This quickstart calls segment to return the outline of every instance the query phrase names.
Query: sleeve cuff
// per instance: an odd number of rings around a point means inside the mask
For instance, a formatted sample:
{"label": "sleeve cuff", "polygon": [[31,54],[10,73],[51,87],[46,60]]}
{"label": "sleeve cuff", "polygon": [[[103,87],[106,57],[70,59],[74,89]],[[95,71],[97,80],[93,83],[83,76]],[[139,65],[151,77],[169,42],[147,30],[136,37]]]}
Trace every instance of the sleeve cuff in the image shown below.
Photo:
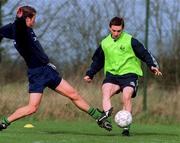
{"label": "sleeve cuff", "polygon": [[92,80],[94,76],[94,74],[93,74],[89,71],[88,72],[87,70],[86,75],[89,76]]}

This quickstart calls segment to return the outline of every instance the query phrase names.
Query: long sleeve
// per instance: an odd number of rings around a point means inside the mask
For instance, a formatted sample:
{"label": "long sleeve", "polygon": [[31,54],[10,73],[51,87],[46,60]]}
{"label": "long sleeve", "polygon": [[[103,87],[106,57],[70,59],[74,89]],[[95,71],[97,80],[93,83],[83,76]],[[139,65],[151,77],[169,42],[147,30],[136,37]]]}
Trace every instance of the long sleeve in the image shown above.
{"label": "long sleeve", "polygon": [[0,41],[4,38],[13,39],[13,35],[12,24],[10,24],[12,23],[8,24],[0,28]]}
{"label": "long sleeve", "polygon": [[92,79],[96,73],[100,71],[104,66],[104,53],[102,49],[101,44],[96,50],[92,58],[92,62],[90,68],[87,70],[86,75],[87,75]]}
{"label": "long sleeve", "polygon": [[131,42],[133,50],[136,56],[141,60],[146,63],[149,68],[152,66],[156,67],[160,67],[159,66],[156,60],[148,50],[144,48],[143,44],[138,41],[137,39],[133,38],[132,38]]}

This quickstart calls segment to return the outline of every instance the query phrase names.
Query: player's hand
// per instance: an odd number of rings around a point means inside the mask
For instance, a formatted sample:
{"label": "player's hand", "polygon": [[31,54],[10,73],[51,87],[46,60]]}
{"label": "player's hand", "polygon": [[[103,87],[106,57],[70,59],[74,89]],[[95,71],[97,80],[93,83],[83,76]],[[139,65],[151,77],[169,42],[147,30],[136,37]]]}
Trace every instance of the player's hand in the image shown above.
{"label": "player's hand", "polygon": [[93,80],[88,76],[85,76],[84,79],[84,80],[89,83]]}
{"label": "player's hand", "polygon": [[162,76],[162,74],[160,70],[159,69],[159,68],[151,66],[151,70],[154,74],[158,76]]}

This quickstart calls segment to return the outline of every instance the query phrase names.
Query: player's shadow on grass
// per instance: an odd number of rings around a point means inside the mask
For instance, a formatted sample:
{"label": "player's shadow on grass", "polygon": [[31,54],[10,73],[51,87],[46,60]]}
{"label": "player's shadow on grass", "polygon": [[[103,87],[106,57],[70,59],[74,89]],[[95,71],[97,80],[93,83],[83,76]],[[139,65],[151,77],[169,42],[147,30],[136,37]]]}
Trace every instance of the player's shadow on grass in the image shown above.
{"label": "player's shadow on grass", "polygon": [[161,133],[151,132],[139,133],[141,132],[136,133],[138,132],[133,132],[132,135],[135,136],[180,136],[178,134],[168,133]]}
{"label": "player's shadow on grass", "polygon": [[[88,132],[73,131],[43,131],[43,133],[50,134],[64,134],[68,135],[66,134],[73,135],[80,135],[95,136],[121,136],[121,132],[117,133],[119,132],[115,133],[109,132],[94,133],[90,132],[86,131]],[[173,137],[178,136],[180,135],[167,133],[161,133],[149,132],[143,133],[137,132],[133,132],[132,131],[131,136],[172,136],[170,137],[175,136]]]}
{"label": "player's shadow on grass", "polygon": [[95,136],[119,136],[122,134],[118,133],[112,133],[107,131],[107,132],[102,133],[98,133],[86,132],[72,131],[43,131],[43,133],[52,134],[64,134],[68,135],[66,134],[73,135],[80,135]]}

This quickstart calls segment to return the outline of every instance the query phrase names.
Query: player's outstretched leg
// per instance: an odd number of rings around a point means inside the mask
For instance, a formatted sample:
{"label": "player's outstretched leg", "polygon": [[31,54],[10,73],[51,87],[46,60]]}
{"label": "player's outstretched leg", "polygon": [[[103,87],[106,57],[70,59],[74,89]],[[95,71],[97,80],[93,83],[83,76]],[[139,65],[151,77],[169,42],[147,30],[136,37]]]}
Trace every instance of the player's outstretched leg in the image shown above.
{"label": "player's outstretched leg", "polygon": [[113,107],[111,108],[107,111],[102,113],[102,115],[98,118],[97,122],[100,127],[104,128],[108,131],[111,131],[112,130],[112,126],[110,117],[112,113],[113,109]]}
{"label": "player's outstretched leg", "polygon": [[7,119],[6,117],[3,117],[1,122],[0,123],[0,131],[2,131],[2,130],[7,128],[10,124],[10,123]]}

